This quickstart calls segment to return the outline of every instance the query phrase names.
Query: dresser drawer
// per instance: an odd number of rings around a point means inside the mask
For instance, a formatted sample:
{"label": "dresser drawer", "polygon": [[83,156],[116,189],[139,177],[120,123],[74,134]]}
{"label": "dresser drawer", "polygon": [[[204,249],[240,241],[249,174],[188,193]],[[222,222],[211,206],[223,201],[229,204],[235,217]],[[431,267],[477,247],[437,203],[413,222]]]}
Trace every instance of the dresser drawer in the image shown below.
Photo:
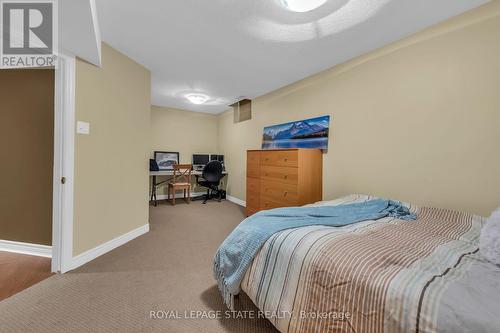
{"label": "dresser drawer", "polygon": [[284,167],[264,166],[260,168],[260,174],[261,180],[270,181],[275,181],[283,183],[292,184],[298,184],[298,168]]}
{"label": "dresser drawer", "polygon": [[270,166],[293,167],[298,167],[298,151],[294,150],[289,151],[283,150],[285,151],[267,151],[261,152],[261,157],[260,161],[261,165],[266,166]]}
{"label": "dresser drawer", "polygon": [[279,202],[277,202],[273,200],[270,198],[262,196],[260,200],[260,210],[267,210],[276,208],[287,207],[295,206],[295,205],[287,203]]}
{"label": "dresser drawer", "polygon": [[259,165],[249,164],[247,166],[247,177],[255,178],[259,178],[261,169]]}
{"label": "dresser drawer", "polygon": [[260,191],[260,179],[256,178],[247,178],[247,189],[246,187],[247,193],[259,193]]}
{"label": "dresser drawer", "polygon": [[248,151],[247,154],[247,165],[260,165],[261,153],[260,151]]}
{"label": "dresser drawer", "polygon": [[252,210],[258,210],[260,206],[260,195],[257,193],[250,193],[250,195],[247,195],[246,202],[246,208]]}
{"label": "dresser drawer", "polygon": [[263,181],[260,185],[260,191],[261,195],[266,197],[275,202],[293,205],[298,205],[298,196],[297,185],[275,182],[267,181]]}

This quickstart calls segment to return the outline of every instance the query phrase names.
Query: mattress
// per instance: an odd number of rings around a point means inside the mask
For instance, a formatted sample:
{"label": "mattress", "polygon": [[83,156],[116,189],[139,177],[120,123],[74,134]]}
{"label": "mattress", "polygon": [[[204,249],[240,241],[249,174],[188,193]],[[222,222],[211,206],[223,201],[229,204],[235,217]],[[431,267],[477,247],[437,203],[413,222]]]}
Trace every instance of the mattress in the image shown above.
{"label": "mattress", "polygon": [[[404,204],[419,216],[416,221],[405,221],[389,218],[362,222],[344,227],[313,226],[286,230],[275,234],[267,241],[253,261],[242,282],[241,288],[269,320],[282,332],[500,332],[500,267],[490,263],[479,254],[478,248],[480,231],[486,219],[476,215],[448,210]],[[337,200],[319,203],[315,205],[335,205],[366,201],[374,198],[363,195],[353,195]]]}

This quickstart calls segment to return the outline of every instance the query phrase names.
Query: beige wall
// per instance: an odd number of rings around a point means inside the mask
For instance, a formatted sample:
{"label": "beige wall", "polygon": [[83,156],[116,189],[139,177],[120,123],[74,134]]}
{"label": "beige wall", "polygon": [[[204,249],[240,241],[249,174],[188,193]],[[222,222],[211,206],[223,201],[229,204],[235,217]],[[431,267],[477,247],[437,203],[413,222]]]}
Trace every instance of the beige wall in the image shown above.
{"label": "beige wall", "polygon": [[47,245],[52,245],[52,207],[53,173],[54,123],[54,69],[9,70],[3,69],[0,72],[0,182],[1,186],[0,205],[0,240],[6,240]]}
{"label": "beige wall", "polygon": [[366,193],[409,201],[418,204],[457,209],[487,215],[500,204],[500,156],[498,147],[500,139],[500,3],[494,2],[417,35],[254,100],[252,120],[237,124],[232,123],[232,111],[219,116],[219,149],[225,154],[229,176],[229,194],[245,200],[245,150],[260,148],[263,126],[328,114],[333,116],[329,152],[324,157],[324,199],[330,199],[351,193]]}
{"label": "beige wall", "polygon": [[77,135],[75,146],[74,237],[73,255],[78,255],[103,243],[148,223],[148,172],[150,113],[150,72],[143,67],[107,45],[103,43],[102,54],[102,69],[77,59],[76,70],[76,119],[90,122],[90,135]]}
{"label": "beige wall", "polygon": [[[199,153],[217,153],[217,116],[209,114],[152,106],[151,109],[151,149],[150,154],[153,159],[153,151],[165,151],[180,152],[180,163],[192,163],[192,154]],[[166,187],[161,187],[158,193],[159,195],[166,194]]]}

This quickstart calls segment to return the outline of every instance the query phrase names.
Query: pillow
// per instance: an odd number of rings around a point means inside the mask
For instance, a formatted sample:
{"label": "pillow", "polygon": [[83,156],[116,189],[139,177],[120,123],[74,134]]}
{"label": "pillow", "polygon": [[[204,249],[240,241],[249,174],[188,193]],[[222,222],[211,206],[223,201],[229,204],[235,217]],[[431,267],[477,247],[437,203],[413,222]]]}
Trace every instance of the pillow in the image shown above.
{"label": "pillow", "polygon": [[485,257],[491,262],[495,264],[500,265],[500,207],[488,218],[484,227],[482,228],[480,238],[480,253]]}

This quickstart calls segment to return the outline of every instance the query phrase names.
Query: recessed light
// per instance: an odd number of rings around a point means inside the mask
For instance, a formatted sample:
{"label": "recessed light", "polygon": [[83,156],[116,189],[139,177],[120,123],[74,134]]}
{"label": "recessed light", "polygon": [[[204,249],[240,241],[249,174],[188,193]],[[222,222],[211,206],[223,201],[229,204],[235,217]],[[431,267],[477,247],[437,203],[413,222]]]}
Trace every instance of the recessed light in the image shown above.
{"label": "recessed light", "polygon": [[327,0],[280,0],[283,6],[289,10],[296,12],[307,12],[315,9],[319,7],[324,4]]}
{"label": "recessed light", "polygon": [[203,104],[209,100],[209,97],[205,95],[201,94],[189,94],[185,96],[192,104],[200,105]]}

